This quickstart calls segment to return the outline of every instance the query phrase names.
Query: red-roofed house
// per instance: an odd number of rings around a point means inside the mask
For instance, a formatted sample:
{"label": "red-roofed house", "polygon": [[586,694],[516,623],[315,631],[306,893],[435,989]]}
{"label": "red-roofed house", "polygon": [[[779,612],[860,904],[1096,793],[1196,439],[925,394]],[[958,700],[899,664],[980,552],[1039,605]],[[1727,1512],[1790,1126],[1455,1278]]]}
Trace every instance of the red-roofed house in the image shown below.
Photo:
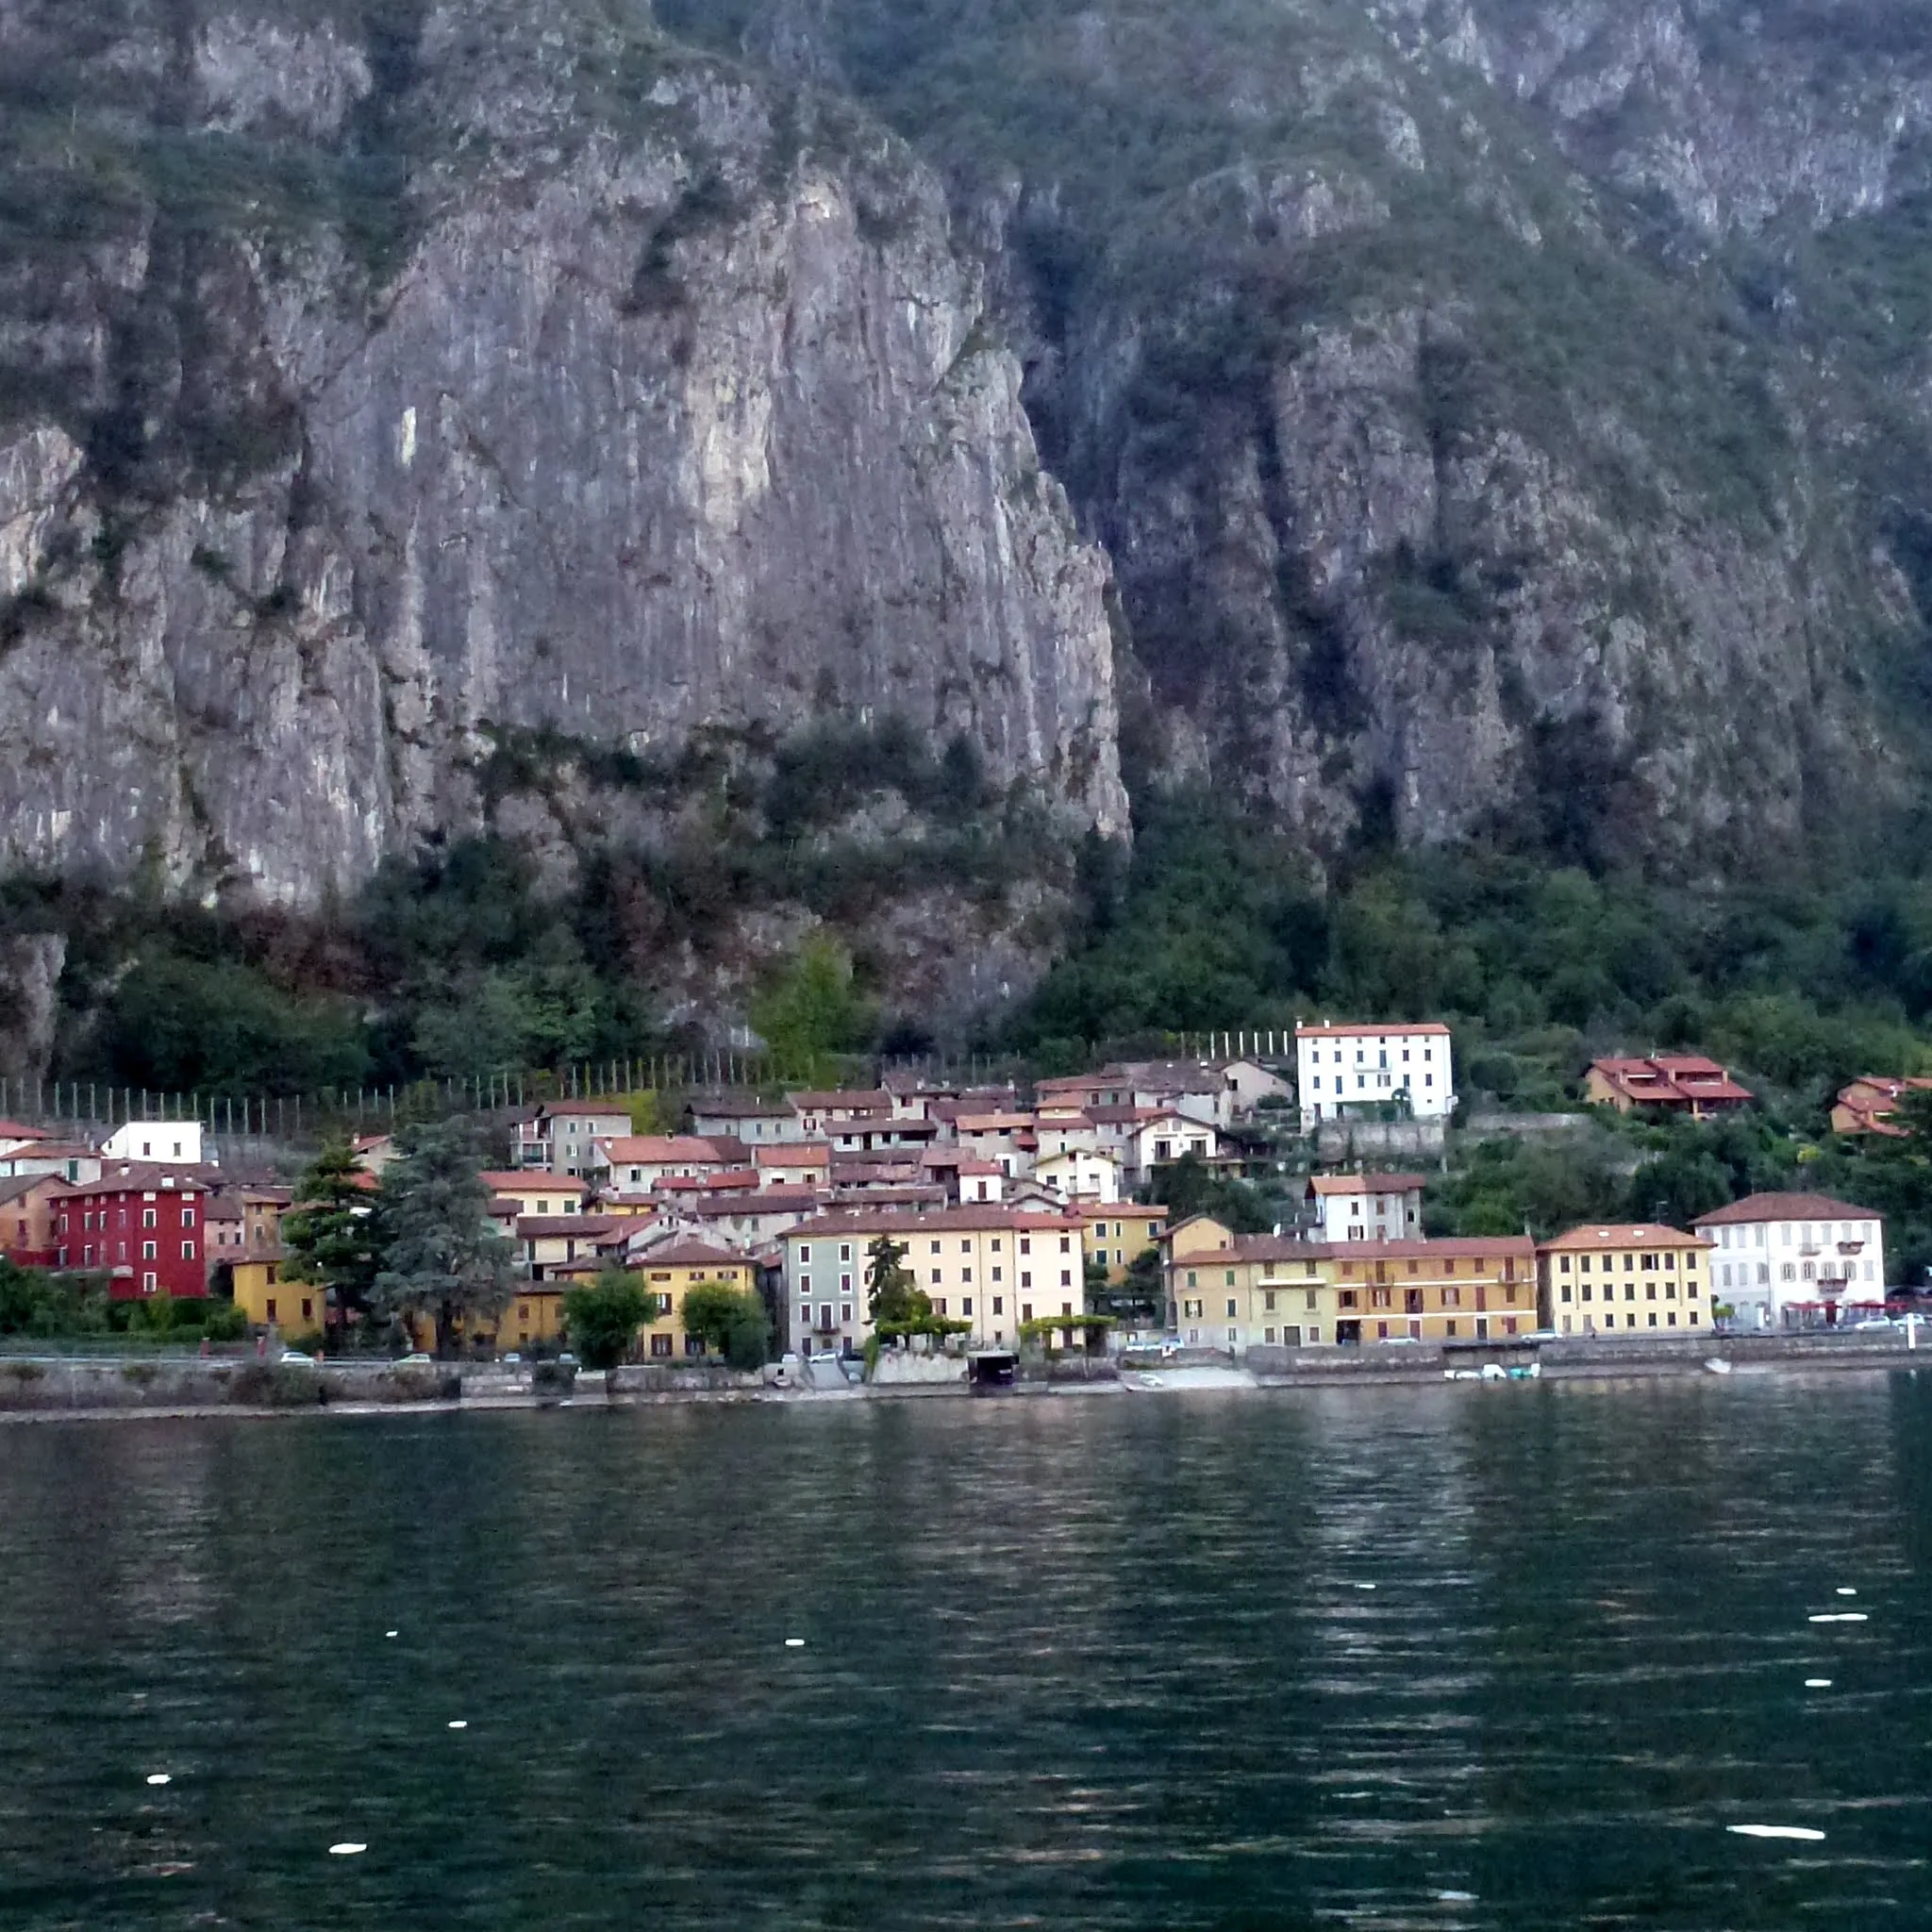
{"label": "red-roofed house", "polygon": [[1875,1211],[1822,1194],[1764,1191],[1697,1217],[1694,1230],[1716,1244],[1710,1262],[1712,1301],[1730,1307],[1734,1324],[1752,1330],[1802,1325],[1815,1320],[1835,1323],[1851,1305],[1882,1305],[1887,1295],[1883,1220]]}
{"label": "red-roofed house", "polygon": [[1316,1224],[1310,1238],[1324,1242],[1415,1238],[1422,1233],[1422,1196],[1427,1178],[1422,1174],[1375,1173],[1311,1175],[1304,1194],[1305,1204],[1313,1211]]}
{"label": "red-roofed house", "polygon": [[1864,1076],[1841,1090],[1831,1112],[1831,1126],[1835,1133],[1851,1136],[1871,1134],[1888,1138],[1907,1138],[1909,1130],[1891,1118],[1905,1094],[1913,1091],[1932,1091],[1932,1078]]}
{"label": "red-roofed house", "polygon": [[1624,1058],[1593,1060],[1585,1079],[1586,1097],[1591,1103],[1607,1105],[1624,1113],[1645,1108],[1683,1113],[1697,1121],[1750,1105],[1755,1095],[1729,1076],[1724,1068],[1701,1056],[1658,1056],[1646,1058]]}
{"label": "red-roofed house", "polygon": [[728,1161],[713,1141],[691,1136],[628,1136],[597,1141],[588,1162],[589,1172],[605,1191],[633,1195],[653,1191],[668,1178],[700,1179],[724,1170]]}
{"label": "red-roofed house", "polygon": [[57,1206],[71,1191],[67,1182],[55,1174],[29,1174],[0,1180],[0,1256],[19,1266],[51,1268],[56,1265],[58,1243]]}
{"label": "red-roofed house", "polygon": [[1418,1120],[1443,1118],[1454,1112],[1456,1104],[1450,1028],[1441,1023],[1383,1023],[1365,1024],[1322,1024],[1296,1027],[1297,1081],[1303,1127],[1311,1129],[1322,1121],[1405,1112]]}

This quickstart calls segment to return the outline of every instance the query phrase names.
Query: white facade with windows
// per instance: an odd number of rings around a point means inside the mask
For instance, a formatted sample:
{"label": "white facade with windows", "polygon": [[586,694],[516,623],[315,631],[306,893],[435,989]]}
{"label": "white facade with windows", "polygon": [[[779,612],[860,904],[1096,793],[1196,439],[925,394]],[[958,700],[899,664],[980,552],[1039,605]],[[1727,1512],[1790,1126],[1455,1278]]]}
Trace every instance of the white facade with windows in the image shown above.
{"label": "white facade with windows", "polygon": [[1388,1108],[1419,1119],[1441,1119],[1453,1112],[1456,1101],[1449,1027],[1438,1022],[1413,1025],[1301,1024],[1296,1031],[1298,1096],[1304,1128],[1353,1115],[1377,1118]]}
{"label": "white facade with windows", "polygon": [[110,1161],[180,1163],[198,1166],[203,1160],[203,1125],[197,1121],[142,1121],[125,1124],[100,1144],[101,1158]]}
{"label": "white facade with windows", "polygon": [[1716,1245],[1708,1260],[1713,1306],[1730,1307],[1733,1327],[1759,1331],[1857,1319],[1883,1304],[1887,1293],[1882,1219],[1871,1210],[1824,1196],[1774,1193],[1752,1196],[1697,1219],[1694,1228]]}

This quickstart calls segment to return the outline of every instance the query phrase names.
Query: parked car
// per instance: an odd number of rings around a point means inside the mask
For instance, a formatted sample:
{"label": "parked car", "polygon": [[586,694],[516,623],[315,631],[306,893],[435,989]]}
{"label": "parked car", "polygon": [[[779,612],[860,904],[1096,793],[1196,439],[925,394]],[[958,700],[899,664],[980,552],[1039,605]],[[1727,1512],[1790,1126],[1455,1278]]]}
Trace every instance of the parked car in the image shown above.
{"label": "parked car", "polygon": [[433,1357],[425,1352],[413,1351],[398,1358],[393,1365],[399,1367],[425,1367],[433,1366]]}
{"label": "parked car", "polygon": [[296,1350],[285,1349],[278,1359],[282,1365],[313,1366],[313,1358]]}

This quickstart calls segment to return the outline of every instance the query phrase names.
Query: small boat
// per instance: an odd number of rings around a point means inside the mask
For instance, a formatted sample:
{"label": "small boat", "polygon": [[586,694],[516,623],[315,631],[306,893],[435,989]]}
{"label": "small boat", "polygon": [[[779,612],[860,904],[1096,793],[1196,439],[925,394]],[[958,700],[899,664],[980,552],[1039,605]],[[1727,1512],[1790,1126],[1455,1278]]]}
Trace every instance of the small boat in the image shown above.
{"label": "small boat", "polygon": [[1704,1365],[1707,1372],[1719,1375],[1729,1375],[1732,1372],[1732,1364],[1727,1360],[1720,1357],[1714,1357],[1707,1359]]}

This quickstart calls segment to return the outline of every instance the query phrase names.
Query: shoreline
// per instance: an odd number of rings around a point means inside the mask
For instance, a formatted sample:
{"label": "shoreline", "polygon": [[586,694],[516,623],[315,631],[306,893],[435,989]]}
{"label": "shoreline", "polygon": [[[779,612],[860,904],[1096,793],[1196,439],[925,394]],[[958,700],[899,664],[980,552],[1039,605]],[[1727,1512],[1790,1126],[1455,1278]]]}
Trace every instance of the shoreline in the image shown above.
{"label": "shoreline", "polygon": [[[493,1389],[467,1398],[374,1402],[350,1398],[296,1405],[196,1403],[0,1406],[0,1425],[98,1422],[284,1421],[320,1415],[344,1419],[573,1409],[605,1411],[680,1406],[783,1406],[942,1400],[1002,1401],[1049,1398],[1270,1394],[1400,1388],[1516,1388],[1521,1382],[1450,1380],[1439,1359],[1387,1362],[1353,1356],[1326,1362],[1259,1371],[1235,1365],[1121,1366],[1116,1374],[1026,1381],[1012,1389],[981,1391],[963,1382],[862,1385],[834,1391],[775,1387],[689,1388],[607,1392],[594,1385],[567,1396],[521,1389]],[[1646,1350],[1621,1360],[1606,1349],[1584,1360],[1543,1360],[1536,1381],[1555,1384],[1631,1383],[1889,1373],[1918,1368],[1915,1350],[1865,1344],[1776,1346],[1801,1338],[1749,1338],[1754,1346],[1742,1352],[1711,1347],[1662,1356]],[[1730,1362],[1727,1373],[1714,1373],[1707,1364],[1720,1358]]]}

